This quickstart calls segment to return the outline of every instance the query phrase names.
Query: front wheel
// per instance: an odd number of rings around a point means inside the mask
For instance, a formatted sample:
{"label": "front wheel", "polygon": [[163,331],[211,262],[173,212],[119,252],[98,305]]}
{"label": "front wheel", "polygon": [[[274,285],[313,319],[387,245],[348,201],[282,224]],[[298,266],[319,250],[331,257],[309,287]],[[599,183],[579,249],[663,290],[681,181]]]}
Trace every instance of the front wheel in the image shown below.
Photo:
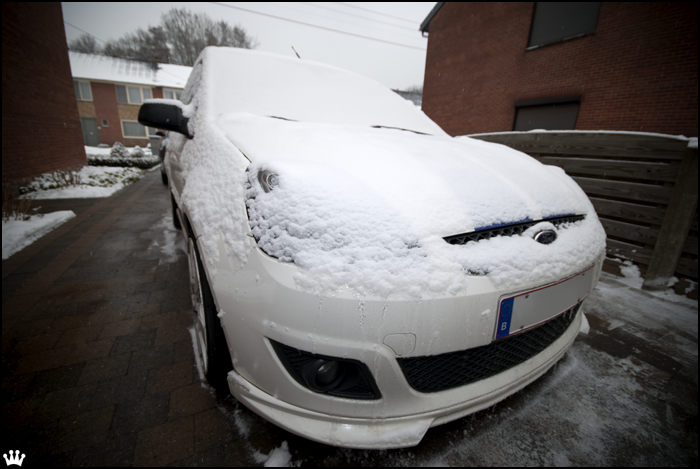
{"label": "front wheel", "polygon": [[188,239],[190,286],[194,317],[194,327],[196,346],[196,351],[201,369],[208,382],[217,390],[226,393],[228,392],[227,379],[228,372],[233,368],[225,337],[216,309],[200,256],[195,242],[190,236]]}

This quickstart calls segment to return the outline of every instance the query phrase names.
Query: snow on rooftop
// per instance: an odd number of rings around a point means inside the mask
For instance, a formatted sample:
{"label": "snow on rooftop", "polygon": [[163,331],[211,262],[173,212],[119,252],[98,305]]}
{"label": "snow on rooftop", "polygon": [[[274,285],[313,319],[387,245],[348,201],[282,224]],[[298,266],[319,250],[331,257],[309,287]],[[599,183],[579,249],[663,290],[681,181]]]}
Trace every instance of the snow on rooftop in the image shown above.
{"label": "snow on rooftop", "polygon": [[176,88],[180,89],[184,87],[193,67],[170,64],[158,64],[158,69],[154,70],[150,63],[134,60],[82,53],[69,51],[72,76],[76,78],[125,83]]}

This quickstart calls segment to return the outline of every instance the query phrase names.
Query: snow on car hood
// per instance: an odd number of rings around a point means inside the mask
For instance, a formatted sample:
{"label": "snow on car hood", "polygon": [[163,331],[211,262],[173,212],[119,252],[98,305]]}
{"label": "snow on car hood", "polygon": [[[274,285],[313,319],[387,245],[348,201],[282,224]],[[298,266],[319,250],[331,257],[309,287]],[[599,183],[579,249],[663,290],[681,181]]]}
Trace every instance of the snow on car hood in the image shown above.
{"label": "snow on car hood", "polygon": [[[498,284],[526,284],[538,276],[552,279],[591,264],[604,246],[604,234],[590,203],[579,187],[561,169],[545,166],[526,155],[504,146],[472,139],[418,134],[404,130],[289,121],[240,113],[220,115],[217,123],[228,139],[252,161],[247,173],[247,203],[251,226],[261,249],[283,261],[290,261],[302,268],[297,279],[304,287],[323,290],[349,287],[361,292],[387,296],[401,291],[420,296],[425,291],[455,294],[466,286],[466,272],[485,272]],[[499,238],[453,247],[441,238],[490,226],[571,214],[586,214],[588,218],[574,227],[559,229],[559,239],[547,247],[532,241],[532,234]],[[279,184],[267,193],[262,191],[257,174],[264,169],[278,174]],[[544,221],[539,229],[552,225]]]}

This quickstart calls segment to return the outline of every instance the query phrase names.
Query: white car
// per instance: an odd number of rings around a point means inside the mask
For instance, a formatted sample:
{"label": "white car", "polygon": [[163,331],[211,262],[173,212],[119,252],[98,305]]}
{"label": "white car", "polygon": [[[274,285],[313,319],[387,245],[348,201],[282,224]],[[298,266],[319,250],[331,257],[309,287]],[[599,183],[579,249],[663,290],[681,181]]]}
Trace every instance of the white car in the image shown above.
{"label": "white car", "polygon": [[583,302],[597,282],[604,258],[605,235],[592,205],[578,185],[562,171],[507,147],[466,137],[453,138],[408,101],[378,83],[348,71],[310,61],[242,49],[207,47],[200,56],[180,100],[147,100],[138,117],[142,124],[172,131],[165,163],[176,221],[188,238],[191,285],[199,360],[210,383],[227,388],[243,404],[274,424],[312,440],[343,447],[371,449],[418,445],[427,429],[491,406],[537,379],[562,357],[581,329]]}

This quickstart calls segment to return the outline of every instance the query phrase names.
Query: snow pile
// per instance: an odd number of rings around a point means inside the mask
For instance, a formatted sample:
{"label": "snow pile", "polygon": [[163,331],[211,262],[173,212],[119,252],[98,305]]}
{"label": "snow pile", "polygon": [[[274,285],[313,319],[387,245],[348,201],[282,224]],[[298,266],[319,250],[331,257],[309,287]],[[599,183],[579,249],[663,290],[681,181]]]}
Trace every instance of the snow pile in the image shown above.
{"label": "snow pile", "polygon": [[[608,260],[622,263],[619,268],[623,276],[617,280],[634,289],[641,290],[644,280],[638,266],[629,260],[624,260],[613,258],[608,258]],[[682,295],[678,295],[671,287],[680,281],[677,277],[671,277],[665,291],[648,291],[644,290],[645,293],[671,301],[697,306],[697,301]],[[697,287],[697,283],[689,281],[690,285],[685,292],[687,294]]]}
{"label": "snow pile", "polygon": [[2,259],[5,260],[15,253],[21,250],[54,229],[76,216],[72,211],[59,211],[54,213],[35,215],[31,216],[28,220],[10,220],[2,224]]}
{"label": "snow pile", "polygon": [[267,456],[257,452],[253,455],[257,463],[264,463],[264,467],[288,467],[291,460],[291,454],[290,454],[287,441],[283,441],[280,447],[272,450]]}

